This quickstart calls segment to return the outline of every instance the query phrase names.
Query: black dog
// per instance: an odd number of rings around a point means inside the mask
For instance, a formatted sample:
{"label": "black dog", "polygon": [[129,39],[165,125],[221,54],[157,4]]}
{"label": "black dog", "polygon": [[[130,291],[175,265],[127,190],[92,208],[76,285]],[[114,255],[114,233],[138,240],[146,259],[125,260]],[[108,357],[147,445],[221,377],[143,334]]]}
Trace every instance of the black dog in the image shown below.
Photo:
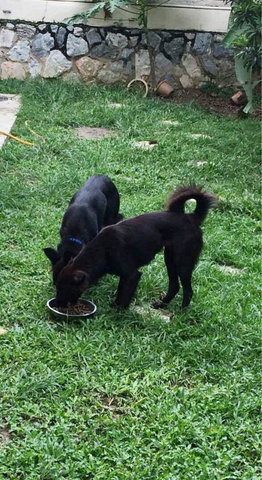
{"label": "black dog", "polygon": [[119,213],[119,194],[113,182],[106,175],[94,175],[85,182],[83,187],[74,194],[64,215],[60,232],[61,241],[58,246],[57,251],[52,248],[44,248],[45,255],[51,260],[53,271],[53,280],[55,285],[59,273],[70,260],[78,255],[84,245],[91,241],[103,227],[113,224],[119,221],[123,218]]}
{"label": "black dog", "polygon": [[[215,197],[194,186],[180,188],[173,193],[168,203],[167,211],[151,212],[121,222],[115,225],[104,228],[93,241],[88,244],[73,261],[62,270],[57,280],[56,289],[56,299],[57,305],[62,307],[76,303],[80,295],[93,283],[99,278],[107,273],[116,275],[120,277],[115,304],[119,308],[128,307],[138,284],[141,274],[138,270],[139,267],[150,263],[157,253],[163,248],[169,280],[169,287],[166,296],[154,304],[155,308],[162,307],[172,300],[179,290],[179,278],[183,288],[183,296],[182,307],[188,306],[192,297],[191,279],[192,273],[202,249],[202,232],[200,226],[208,212],[215,202]],[[195,211],[189,214],[184,214],[184,203],[190,199],[195,199],[197,203]]]}

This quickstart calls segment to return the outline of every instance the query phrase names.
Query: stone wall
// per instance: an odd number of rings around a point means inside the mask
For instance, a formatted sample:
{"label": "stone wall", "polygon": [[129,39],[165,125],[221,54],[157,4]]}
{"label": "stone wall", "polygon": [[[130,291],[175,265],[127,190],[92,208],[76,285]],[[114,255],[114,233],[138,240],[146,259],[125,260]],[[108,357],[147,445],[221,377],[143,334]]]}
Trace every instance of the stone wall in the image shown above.
{"label": "stone wall", "polygon": [[[37,77],[50,78],[60,77],[64,80],[74,80],[86,83],[93,81],[103,84],[114,84],[128,81],[135,77],[147,79],[150,71],[149,58],[144,34],[139,29],[109,28],[94,28],[86,26],[70,26],[50,24],[33,25],[24,23],[0,23],[0,79],[16,78],[23,80],[27,78]],[[204,81],[213,80],[220,85],[227,85],[235,82],[233,55],[232,50],[224,48],[221,44],[222,38],[221,34],[193,32],[167,31],[156,31],[150,31],[150,42],[154,50],[157,80],[165,79],[174,86],[179,86],[184,88],[197,87]]]}

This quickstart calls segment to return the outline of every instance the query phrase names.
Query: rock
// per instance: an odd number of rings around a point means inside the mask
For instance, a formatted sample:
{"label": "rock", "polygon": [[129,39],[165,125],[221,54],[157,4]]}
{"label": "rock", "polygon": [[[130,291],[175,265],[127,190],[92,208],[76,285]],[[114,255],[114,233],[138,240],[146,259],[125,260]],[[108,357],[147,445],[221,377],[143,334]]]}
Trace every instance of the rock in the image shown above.
{"label": "rock", "polygon": [[176,37],[178,38],[174,38],[171,42],[167,43],[166,41],[164,44],[164,50],[166,54],[171,58],[169,59],[175,60],[173,59],[178,59],[181,54],[183,53],[185,44],[185,41],[183,37]]}
{"label": "rock", "polygon": [[70,69],[72,65],[71,61],[67,60],[65,56],[58,50],[53,50],[49,55],[46,60],[43,70],[42,75],[45,78],[53,78],[57,77],[66,71],[70,70]]}
{"label": "rock", "polygon": [[25,24],[17,24],[16,27],[16,33],[19,39],[20,38],[29,38],[27,39],[33,38],[34,35],[36,31],[36,29],[34,26]]}
{"label": "rock", "polygon": [[194,40],[195,36],[195,33],[185,33],[185,38],[186,36],[187,40]]}
{"label": "rock", "polygon": [[135,36],[138,35],[136,36],[140,35],[140,31],[137,27],[137,29],[132,29],[130,32],[130,36]]}
{"label": "rock", "polygon": [[73,31],[74,33],[74,26],[72,25],[67,25],[66,30],[67,28],[67,31],[72,33]]}
{"label": "rock", "polygon": [[135,66],[136,78],[140,78],[144,76],[148,76],[150,73],[150,66],[149,55],[147,50],[138,50],[140,51],[135,54]]}
{"label": "rock", "polygon": [[41,32],[43,32],[47,30],[47,25],[45,24],[42,24],[38,25],[38,30]]}
{"label": "rock", "polygon": [[93,59],[89,57],[83,57],[75,61],[75,65],[79,72],[82,79],[86,82],[91,80],[95,78],[99,70],[103,68],[103,63],[97,60]]}
{"label": "rock", "polygon": [[86,38],[88,42],[90,48],[94,47],[92,46],[101,42],[101,37],[95,28],[91,28],[86,34]]}
{"label": "rock", "polygon": [[63,47],[65,39],[66,31],[67,30],[63,27],[59,27],[59,28],[55,36],[56,41],[57,45],[59,48]]}
{"label": "rock", "polygon": [[63,74],[62,79],[63,81],[67,81],[72,83],[72,82],[76,83],[75,82],[79,83],[80,81],[79,77],[76,72],[71,71],[69,72],[67,72]]}
{"label": "rock", "polygon": [[25,40],[21,40],[16,43],[8,53],[8,57],[13,61],[17,61],[24,62],[28,61],[30,54],[30,46],[29,41]]}
{"label": "rock", "polygon": [[51,26],[50,24],[50,29],[52,33],[56,34],[58,30],[59,26],[58,28],[58,25],[52,24]]}
{"label": "rock", "polygon": [[117,58],[117,57],[119,53],[117,49],[111,46],[108,46],[103,40],[103,42],[97,45],[93,46],[90,52],[90,54],[94,57],[103,57],[113,59]]}
{"label": "rock", "polygon": [[52,38],[50,33],[46,33],[44,34],[38,33],[35,37],[32,42],[32,52],[35,57],[41,58],[47,55],[54,46],[54,39]]}
{"label": "rock", "polygon": [[111,46],[122,49],[128,45],[128,41],[126,37],[120,33],[115,34],[110,32],[111,33],[108,33],[106,37],[106,41],[109,46]]}
{"label": "rock", "polygon": [[195,58],[192,55],[188,54],[184,54],[182,58],[182,64],[184,67],[187,73],[191,78],[196,79],[201,79],[202,75],[201,71],[197,63]]}
{"label": "rock", "polygon": [[88,52],[88,47],[87,43],[84,39],[80,37],[76,37],[71,33],[69,33],[66,44],[67,54],[70,57],[74,57],[87,54]]}
{"label": "rock", "polygon": [[111,71],[106,69],[103,69],[99,71],[97,77],[98,82],[99,82],[103,84],[110,85],[118,83],[121,81],[121,74],[114,72]]}
{"label": "rock", "polygon": [[8,29],[13,30],[14,28],[14,24],[9,22],[4,26]]}
{"label": "rock", "polygon": [[172,62],[168,59],[167,59],[163,53],[160,53],[156,55],[155,60],[155,68],[161,72],[159,73],[164,73],[171,70],[172,66]]}
{"label": "rock", "polygon": [[189,76],[185,74],[181,76],[180,81],[181,84],[183,88],[188,89],[186,88],[191,88],[193,87],[193,83]]}
{"label": "rock", "polygon": [[100,35],[102,39],[105,39],[106,33],[104,28],[97,28],[97,30]]}
{"label": "rock", "polygon": [[124,62],[121,60],[120,60],[116,62],[112,62],[110,66],[110,70],[113,72],[120,73],[122,73],[124,69]]}
{"label": "rock", "polygon": [[218,80],[220,85],[223,86],[227,84],[231,84],[235,82],[236,81],[234,63],[233,58],[232,61],[228,60],[229,59],[224,59],[219,62],[218,61],[216,79]]}
{"label": "rock", "polygon": [[76,26],[74,29],[74,35],[77,37],[83,37],[84,31],[83,33],[83,28],[79,27]]}
{"label": "rock", "polygon": [[148,37],[149,35],[149,42],[151,46],[154,50],[158,50],[161,43],[161,38],[157,33],[153,32],[149,32]]}
{"label": "rock", "polygon": [[130,79],[134,78],[135,76],[135,69],[134,64],[130,61],[128,61],[128,62],[124,64],[124,68],[123,73],[124,76],[129,78]]}
{"label": "rock", "polygon": [[128,43],[129,47],[133,48],[137,45],[138,41],[138,38],[140,37],[136,36],[131,36],[129,39]]}
{"label": "rock", "polygon": [[30,76],[33,78],[40,76],[41,72],[41,65],[37,60],[33,59],[32,59],[30,63],[28,65]]}
{"label": "rock", "polygon": [[171,40],[172,36],[172,34],[168,32],[164,31],[161,32],[161,37],[166,41]]}
{"label": "rock", "polygon": [[181,65],[175,64],[172,69],[174,77],[179,78],[183,75],[185,74],[185,73],[184,69],[180,66]]}
{"label": "rock", "polygon": [[140,48],[147,49],[147,42],[145,33],[142,33],[140,41]]}
{"label": "rock", "polygon": [[4,47],[9,48],[13,45],[12,44],[15,39],[15,32],[7,29],[1,29],[0,32],[0,47]]}
{"label": "rock", "polygon": [[231,57],[234,55],[234,51],[232,49],[228,48],[225,47],[217,43],[215,43],[213,49],[213,53],[214,57],[219,58]]}
{"label": "rock", "polygon": [[121,53],[121,58],[125,61],[127,61],[129,57],[133,54],[134,50],[129,48],[124,48]]}
{"label": "rock", "polygon": [[1,65],[1,79],[3,80],[7,79],[12,78],[20,80],[24,80],[26,77],[26,67],[20,63],[13,62],[11,61],[6,61],[8,62],[3,62]]}
{"label": "rock", "polygon": [[224,35],[220,34],[215,34],[214,37],[214,42],[218,42],[218,43],[222,42],[223,38],[224,40]]}
{"label": "rock", "polygon": [[194,45],[192,50],[194,50],[192,51],[198,55],[201,55],[208,52],[209,51],[211,47],[212,35],[211,33],[197,33],[195,39]]}
{"label": "rock", "polygon": [[212,56],[208,55],[203,55],[200,59],[202,66],[204,70],[208,75],[215,76],[217,71],[216,66],[213,60]]}

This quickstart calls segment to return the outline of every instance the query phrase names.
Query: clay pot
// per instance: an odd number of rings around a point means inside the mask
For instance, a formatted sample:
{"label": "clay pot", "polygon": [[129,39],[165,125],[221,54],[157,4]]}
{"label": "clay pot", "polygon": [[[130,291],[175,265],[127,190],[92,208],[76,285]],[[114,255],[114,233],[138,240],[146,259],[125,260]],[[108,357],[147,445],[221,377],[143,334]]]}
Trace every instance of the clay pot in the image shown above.
{"label": "clay pot", "polygon": [[230,102],[232,104],[238,106],[244,105],[247,101],[245,97],[245,94],[240,90],[237,92],[231,97]]}
{"label": "clay pot", "polygon": [[174,89],[167,81],[163,80],[164,81],[159,82],[156,88],[156,90],[157,94],[163,97],[168,97],[174,90]]}

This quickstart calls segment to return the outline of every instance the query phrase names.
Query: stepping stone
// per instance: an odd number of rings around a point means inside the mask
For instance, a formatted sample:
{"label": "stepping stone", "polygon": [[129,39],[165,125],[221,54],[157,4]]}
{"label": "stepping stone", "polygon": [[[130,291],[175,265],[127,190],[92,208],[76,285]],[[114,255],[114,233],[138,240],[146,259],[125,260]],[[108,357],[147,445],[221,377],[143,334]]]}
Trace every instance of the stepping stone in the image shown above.
{"label": "stepping stone", "polygon": [[176,126],[180,125],[180,122],[177,121],[165,120],[161,123],[163,123],[167,125]]}
{"label": "stepping stone", "polygon": [[170,323],[170,322],[173,317],[173,313],[166,313],[160,310],[152,308],[149,306],[145,308],[144,307],[136,306],[134,308],[135,312],[143,316],[147,316],[150,312],[153,316],[160,318],[166,322],[166,323]]}
{"label": "stepping stone", "polygon": [[116,136],[116,132],[112,130],[105,128],[91,127],[87,127],[84,126],[80,127],[74,128],[74,132],[75,131],[78,138],[91,140],[92,139],[101,139],[109,137],[113,137]]}
{"label": "stepping stone", "polygon": [[222,271],[223,272],[227,273],[231,275],[238,275],[242,273],[242,270],[238,268],[225,265],[216,265],[218,269]]}
{"label": "stepping stone", "polygon": [[196,166],[200,167],[201,166],[205,165],[209,162],[205,161],[198,161],[197,163],[196,161]]}
{"label": "stepping stone", "polygon": [[[21,104],[21,100],[19,95],[11,94],[0,94],[0,130],[5,132],[10,133],[16,119],[16,116],[20,108]],[[0,134],[0,149],[8,137],[4,135]]]}
{"label": "stepping stone", "polygon": [[124,107],[125,105],[121,103],[109,103],[108,106],[113,108],[117,108],[118,109]]}
{"label": "stepping stone", "polygon": [[202,134],[190,134],[191,137],[195,139],[202,138],[206,138],[211,139],[212,137],[208,135]]}
{"label": "stepping stone", "polygon": [[156,140],[153,140],[149,141],[142,141],[134,142],[134,146],[140,148],[144,149],[145,150],[149,150],[156,146],[157,146],[158,142]]}

